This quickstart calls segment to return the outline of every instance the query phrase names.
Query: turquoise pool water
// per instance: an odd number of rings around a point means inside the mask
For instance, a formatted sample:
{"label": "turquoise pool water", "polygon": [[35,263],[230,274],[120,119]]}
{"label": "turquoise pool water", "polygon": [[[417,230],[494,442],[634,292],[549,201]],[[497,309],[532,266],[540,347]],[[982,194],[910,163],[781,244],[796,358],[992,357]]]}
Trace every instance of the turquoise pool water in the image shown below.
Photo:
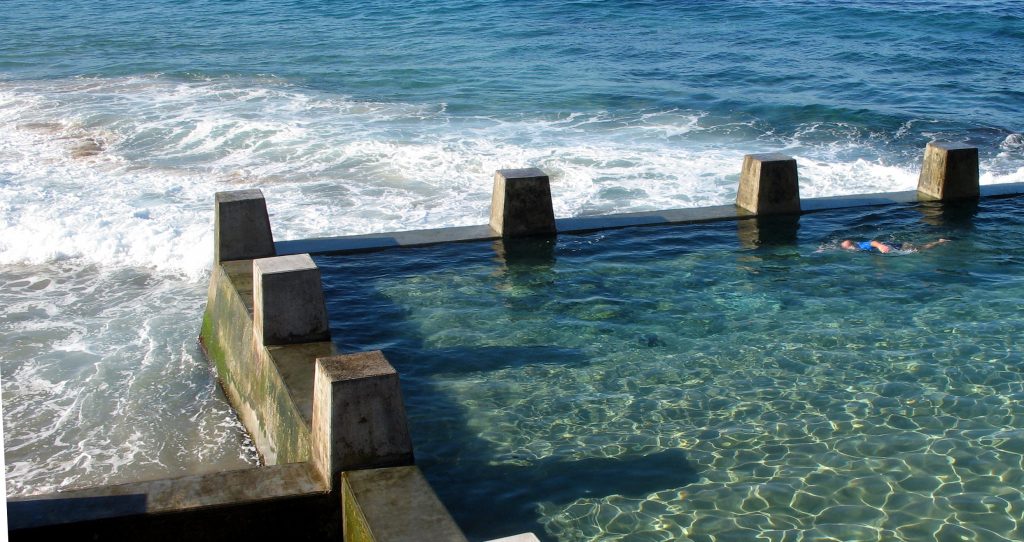
{"label": "turquoise pool water", "polygon": [[[810,214],[795,223],[770,225],[775,235],[757,237],[750,222],[630,229],[558,237],[557,242],[475,243],[320,258],[336,342],[343,351],[382,349],[400,372],[419,465],[473,541],[530,530],[546,540],[976,540],[1024,540],[1024,366],[1020,350],[1024,324],[1024,199],[1012,198],[968,206],[906,205]],[[875,238],[909,242],[948,238],[954,241],[928,251],[882,255],[844,252],[835,247],[842,238]]]}

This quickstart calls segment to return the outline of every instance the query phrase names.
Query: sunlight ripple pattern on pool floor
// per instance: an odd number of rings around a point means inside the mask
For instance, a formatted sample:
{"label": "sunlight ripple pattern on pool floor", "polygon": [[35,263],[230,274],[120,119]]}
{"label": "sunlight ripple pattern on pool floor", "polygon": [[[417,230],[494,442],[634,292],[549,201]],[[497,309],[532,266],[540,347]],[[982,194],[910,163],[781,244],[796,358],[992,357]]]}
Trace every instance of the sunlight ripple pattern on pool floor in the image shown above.
{"label": "sunlight ripple pattern on pool floor", "polygon": [[[1024,534],[1024,374],[1019,340],[1024,334],[1024,251],[1012,242],[1024,228],[1023,199],[1008,199],[960,209],[910,206],[805,215],[791,242],[743,249],[736,223],[613,231],[505,246],[480,243],[321,259],[337,343],[345,351],[382,347],[401,374],[419,464],[471,538],[532,529],[550,540],[1020,540]],[[889,255],[844,252],[833,247],[847,236],[920,242],[942,236],[954,241],[929,251]]]}

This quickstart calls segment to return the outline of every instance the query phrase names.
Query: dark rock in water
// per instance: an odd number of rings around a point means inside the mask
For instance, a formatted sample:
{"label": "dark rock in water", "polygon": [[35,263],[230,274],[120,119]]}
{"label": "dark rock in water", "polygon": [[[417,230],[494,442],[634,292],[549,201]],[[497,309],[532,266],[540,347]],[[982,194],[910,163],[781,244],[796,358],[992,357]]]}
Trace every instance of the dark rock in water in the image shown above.
{"label": "dark rock in water", "polygon": [[98,140],[89,138],[74,148],[71,155],[75,158],[82,158],[94,156],[101,153],[104,149],[104,146],[102,142]]}
{"label": "dark rock in water", "polygon": [[656,334],[647,334],[640,337],[640,343],[649,347],[653,347],[666,346],[666,343],[659,338]]}

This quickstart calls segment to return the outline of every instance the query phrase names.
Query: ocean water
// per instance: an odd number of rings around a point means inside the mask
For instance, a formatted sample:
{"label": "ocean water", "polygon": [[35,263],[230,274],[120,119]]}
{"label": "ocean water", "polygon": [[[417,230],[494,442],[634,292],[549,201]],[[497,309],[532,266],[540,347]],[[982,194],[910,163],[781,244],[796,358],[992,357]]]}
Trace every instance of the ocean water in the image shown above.
{"label": "ocean water", "polygon": [[[418,464],[471,540],[487,540],[530,530],[548,542],[715,540],[827,541],[1007,541],[1024,539],[1024,251],[1024,197],[964,206],[908,205],[811,214],[788,227],[776,222],[769,242],[757,245],[749,224],[735,222],[564,235],[553,241],[476,243],[316,258],[323,272],[335,343],[343,351],[382,349],[400,374]],[[843,251],[838,244],[847,237],[903,242],[905,249],[884,255]],[[928,250],[909,250],[940,238],[951,240]]]}
{"label": "ocean water", "polygon": [[476,1],[392,2],[37,1],[4,1],[0,21],[0,363],[7,494],[16,495],[256,464],[255,453],[218,391],[213,373],[196,345],[212,251],[212,200],[215,191],[258,187],[266,194],[277,239],[484,223],[494,169],[536,166],[550,172],[558,217],[728,203],[732,199],[743,153],[781,150],[797,158],[804,197],[914,188],[922,147],[935,138],[979,146],[983,184],[1024,181],[1024,66],[1024,7],[1018,2],[726,2]]}

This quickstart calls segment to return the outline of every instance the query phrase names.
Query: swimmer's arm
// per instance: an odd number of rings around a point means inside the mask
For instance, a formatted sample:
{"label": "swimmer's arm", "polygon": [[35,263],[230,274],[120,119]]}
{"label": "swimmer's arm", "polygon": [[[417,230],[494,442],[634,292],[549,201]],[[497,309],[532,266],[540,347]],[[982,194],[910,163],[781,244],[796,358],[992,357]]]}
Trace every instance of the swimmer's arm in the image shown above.
{"label": "swimmer's arm", "polygon": [[921,250],[926,250],[934,247],[940,244],[949,242],[948,239],[941,238],[936,241],[928,243],[920,247]]}
{"label": "swimmer's arm", "polygon": [[889,253],[892,248],[885,244],[875,240],[871,241],[871,246],[876,249],[883,253]]}

